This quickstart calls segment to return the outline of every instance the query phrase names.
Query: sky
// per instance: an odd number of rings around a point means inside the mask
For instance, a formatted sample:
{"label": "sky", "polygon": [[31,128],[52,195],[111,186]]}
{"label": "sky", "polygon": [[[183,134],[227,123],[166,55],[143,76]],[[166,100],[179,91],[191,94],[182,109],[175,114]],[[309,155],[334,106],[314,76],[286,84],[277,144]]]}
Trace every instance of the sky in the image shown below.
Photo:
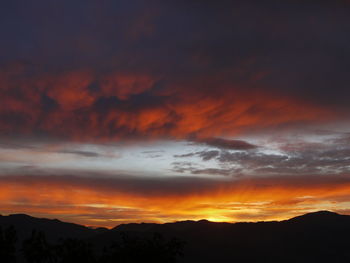
{"label": "sky", "polygon": [[76,0],[40,0],[34,1],[14,0],[1,3],[0,16],[0,214],[26,213],[33,216],[58,219],[90,226],[112,227],[128,222],[171,222],[183,220],[242,221],[281,220],[312,211],[329,210],[350,215],[350,73],[350,2],[343,0],[326,1],[298,0],[275,1],[143,0]]}

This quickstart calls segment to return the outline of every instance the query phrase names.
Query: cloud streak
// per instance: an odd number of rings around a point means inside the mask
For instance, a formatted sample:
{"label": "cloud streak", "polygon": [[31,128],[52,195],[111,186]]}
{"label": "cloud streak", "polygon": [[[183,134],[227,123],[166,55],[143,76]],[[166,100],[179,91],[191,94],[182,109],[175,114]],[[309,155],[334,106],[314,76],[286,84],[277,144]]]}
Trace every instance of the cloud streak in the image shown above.
{"label": "cloud streak", "polygon": [[[155,76],[144,76],[138,72],[132,73],[115,72],[115,76],[97,77],[92,73],[80,71],[56,74],[33,74],[28,79],[26,68],[16,68],[11,70],[4,70],[0,79],[0,88],[3,95],[0,110],[1,136],[19,135],[34,136],[42,135],[73,140],[116,140],[120,138],[184,138],[196,136],[204,143],[224,147],[245,149],[254,147],[238,140],[229,142],[219,138],[203,139],[212,136],[230,134],[236,134],[252,128],[256,129],[307,122],[320,122],[334,118],[328,110],[294,98],[288,98],[281,96],[276,96],[265,91],[263,96],[259,91],[249,95],[243,91],[244,87],[230,88],[230,84],[223,84],[223,89],[220,96],[214,96],[208,91],[199,89],[201,80],[192,80],[188,83],[161,85]],[[117,78],[110,83],[106,82],[103,78],[112,79]],[[92,89],[91,85],[97,88]],[[237,98],[232,102],[233,97]],[[275,114],[278,109],[279,114]]]}
{"label": "cloud streak", "polygon": [[205,218],[217,220],[252,220],[274,218],[286,218],[304,211],[314,210],[322,206],[330,207],[328,202],[333,201],[332,208],[345,209],[350,199],[349,192],[350,180],[348,175],[328,176],[300,176],[252,178],[224,181],[214,181],[206,179],[188,178],[150,179],[128,177],[102,178],[82,177],[62,175],[58,176],[0,176],[1,188],[0,200],[2,211],[9,211],[13,210],[40,214],[51,217],[59,216],[74,222],[96,225],[112,226],[129,220],[142,220],[156,222],[201,218]]}
{"label": "cloud streak", "polygon": [[116,222],[145,220],[152,221],[205,218],[219,220],[280,219],[318,208],[333,208],[345,211],[349,201],[350,148],[349,143],[349,67],[350,55],[348,32],[350,5],[348,1],[226,1],[129,1],[60,1],[53,5],[51,1],[39,0],[32,3],[14,0],[3,3],[0,13],[1,50],[0,69],[0,211],[30,212],[48,216],[59,215],[71,221],[110,226]]}
{"label": "cloud streak", "polygon": [[259,146],[254,145],[242,140],[231,140],[219,138],[205,138],[207,139],[202,139],[198,141],[209,146],[216,147],[221,149],[238,150],[248,150],[255,149]]}
{"label": "cloud streak", "polygon": [[[34,6],[7,4],[1,14],[5,21],[1,27],[9,27],[4,31],[0,48],[7,51],[1,62],[0,86],[1,100],[0,114],[1,136],[16,135],[49,136],[77,140],[113,140],[129,138],[207,138],[240,134],[257,130],[295,126],[312,125],[331,121],[348,119],[349,111],[346,99],[349,95],[346,84],[350,81],[347,73],[348,49],[346,38],[349,6],[345,1],[322,3],[276,3],[270,0],[264,7],[257,1],[218,4],[206,2],[200,3],[195,1],[171,3],[156,1],[151,4],[140,0],[134,5],[122,0],[118,4],[108,1],[100,5],[78,2],[73,5],[64,0],[54,8],[44,1],[38,1]],[[211,142],[221,147],[250,147],[247,145],[230,145],[210,138]],[[38,33],[28,36],[18,33],[15,39],[11,32],[31,32],[31,28],[36,28]],[[65,13],[68,22],[63,24],[56,10]],[[19,18],[15,25],[8,14]],[[50,19],[43,19],[41,13],[46,13]],[[30,52],[23,47],[31,47]],[[298,20],[294,19],[297,12]]]}

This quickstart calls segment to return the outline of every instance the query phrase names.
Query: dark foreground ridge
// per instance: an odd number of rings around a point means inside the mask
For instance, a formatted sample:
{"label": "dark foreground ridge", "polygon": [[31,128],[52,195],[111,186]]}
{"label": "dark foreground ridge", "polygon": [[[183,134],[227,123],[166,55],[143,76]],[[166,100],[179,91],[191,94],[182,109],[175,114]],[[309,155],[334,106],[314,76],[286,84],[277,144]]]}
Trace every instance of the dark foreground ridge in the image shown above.
{"label": "dark foreground ridge", "polygon": [[350,262],[350,216],[333,213],[326,210],[307,214],[283,221],[248,223],[215,223],[204,220],[198,221],[187,221],[163,224],[135,223],[120,225],[111,230],[103,229],[91,229],[80,225],[62,222],[58,220],[41,219],[23,215],[0,216],[0,262],[92,262],[188,262],[264,262],[268,263],[281,262],[308,262]]}

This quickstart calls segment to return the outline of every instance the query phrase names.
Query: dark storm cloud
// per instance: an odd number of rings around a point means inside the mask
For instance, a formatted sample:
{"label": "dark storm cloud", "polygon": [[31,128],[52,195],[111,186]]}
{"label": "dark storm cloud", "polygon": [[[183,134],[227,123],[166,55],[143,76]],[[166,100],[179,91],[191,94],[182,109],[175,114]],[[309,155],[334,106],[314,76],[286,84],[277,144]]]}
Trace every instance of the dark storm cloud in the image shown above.
{"label": "dark storm cloud", "polygon": [[[239,166],[243,172],[241,173],[252,174],[271,174],[278,175],[299,174],[303,175],[314,174],[342,174],[350,171],[350,149],[348,148],[339,149],[337,146],[333,147],[325,144],[322,148],[316,149],[312,149],[312,144],[308,145],[306,143],[307,150],[303,149],[299,149],[299,151],[287,151],[281,154],[253,153],[232,153],[223,151],[217,159],[218,162],[227,165],[234,164]],[[237,169],[234,167],[233,171]]]}
{"label": "dark storm cloud", "polygon": [[191,159],[190,166],[186,161],[174,163],[174,171],[183,173],[198,174],[226,175],[239,176],[262,175],[306,175],[315,174],[319,175],[342,174],[350,172],[350,146],[347,133],[316,143],[301,141],[279,143],[278,152],[273,153],[267,148],[262,146],[258,149],[253,151],[230,151],[223,149],[219,151],[202,151],[173,156],[176,158],[182,158],[195,157],[199,158],[203,161],[213,160],[218,167],[213,167],[204,169],[198,166],[195,159]]}
{"label": "dark storm cloud", "polygon": [[219,175],[226,176],[231,175],[235,172],[233,170],[229,169],[222,169],[212,168],[208,168],[206,169],[193,169],[190,171],[192,175],[193,174],[204,174],[215,175]]}
{"label": "dark storm cloud", "polygon": [[201,157],[203,161],[207,161],[212,159],[218,156],[219,155],[219,151],[215,150],[211,150],[213,151],[201,151],[190,153],[185,154],[175,155],[172,157],[179,158],[184,158],[197,156]]}
{"label": "dark storm cloud", "polygon": [[12,143],[13,142],[0,142],[0,148],[7,149],[11,149],[15,150],[22,149],[34,149],[35,151],[36,147],[28,145]]}
{"label": "dark storm cloud", "polygon": [[173,162],[171,165],[173,166],[172,171],[180,173],[183,173],[190,172],[195,169],[195,168],[192,166],[196,164],[191,162],[186,161],[180,162],[176,161],[178,162]]}
{"label": "dark storm cloud", "polygon": [[203,161],[207,161],[212,159],[218,156],[219,155],[219,151],[218,151],[212,150],[214,151],[204,151],[199,153],[199,155],[202,159]]}
{"label": "dark storm cloud", "polygon": [[95,152],[88,151],[72,150],[61,150],[63,151],[58,151],[58,153],[68,154],[72,154],[84,157],[97,157],[104,156],[100,154]]}
{"label": "dark storm cloud", "polygon": [[186,154],[174,155],[175,158],[182,158],[195,156],[197,153],[188,153]]}
{"label": "dark storm cloud", "polygon": [[[112,154],[104,152],[91,151],[79,149],[79,146],[56,145],[53,140],[50,144],[38,144],[38,141],[34,142],[34,141],[19,140],[19,142],[17,142],[12,139],[8,139],[7,142],[0,142],[0,150],[4,150],[4,149],[8,150],[21,151],[29,152],[29,154],[34,153],[45,153],[49,154],[53,153],[62,154],[68,154],[75,155],[80,157],[95,158],[102,157],[106,158],[117,157]],[[13,155],[16,155],[16,152],[14,152]],[[6,161],[6,156],[5,159]]]}
{"label": "dark storm cloud", "polygon": [[42,182],[45,182],[55,184],[64,183],[76,187],[82,186],[103,191],[115,191],[133,194],[144,194],[154,196],[160,196],[166,194],[176,195],[179,194],[189,194],[192,192],[202,192],[212,188],[215,185],[220,184],[211,179],[203,179],[192,177],[181,178],[177,177],[147,177],[147,178],[135,176],[128,174],[113,174],[113,176],[109,173],[95,172],[80,170],[71,171],[67,170],[45,170],[36,170],[34,175],[29,174],[22,176],[13,175],[7,176],[0,176],[0,181],[4,182],[8,181],[12,182],[16,180],[21,180],[21,182],[29,185]]}
{"label": "dark storm cloud", "polygon": [[[185,177],[159,177],[147,178],[129,175],[115,174],[113,176],[103,173],[87,173],[84,170],[78,171],[47,170],[43,171],[38,170],[35,175],[29,175],[22,176],[14,175],[0,176],[0,182],[3,184],[20,182],[20,184],[34,187],[41,184],[48,185],[53,185],[79,189],[83,188],[92,189],[99,192],[110,193],[123,193],[136,196],[153,197],[171,196],[192,195],[211,192],[218,190],[237,191],[241,191],[243,186],[248,186],[253,189],[267,189],[276,187],[280,187],[284,189],[291,188],[303,188],[336,187],[340,187],[344,184],[350,184],[350,179],[348,174],[330,176],[308,175],[306,179],[303,175],[283,176],[271,176],[256,178],[236,178],[226,181],[191,176]],[[221,171],[217,171],[221,176]]]}
{"label": "dark storm cloud", "polygon": [[257,148],[257,146],[249,143],[245,141],[241,140],[231,140],[219,138],[209,138],[205,139],[199,140],[199,142],[203,143],[209,146],[215,147],[223,149],[236,150],[248,150]]}
{"label": "dark storm cloud", "polygon": [[[40,1],[30,2],[16,0],[4,3],[0,11],[1,22],[0,63],[1,67],[0,86],[1,103],[0,112],[1,135],[41,135],[80,139],[139,137],[145,136],[187,138],[201,134],[200,138],[218,136],[255,129],[312,123],[337,118],[346,119],[349,115],[348,96],[350,50],[349,46],[350,4],[344,1],[220,1],[148,1],[144,0],[126,1]],[[206,143],[222,148],[255,148],[238,141],[226,142],[215,139]]]}

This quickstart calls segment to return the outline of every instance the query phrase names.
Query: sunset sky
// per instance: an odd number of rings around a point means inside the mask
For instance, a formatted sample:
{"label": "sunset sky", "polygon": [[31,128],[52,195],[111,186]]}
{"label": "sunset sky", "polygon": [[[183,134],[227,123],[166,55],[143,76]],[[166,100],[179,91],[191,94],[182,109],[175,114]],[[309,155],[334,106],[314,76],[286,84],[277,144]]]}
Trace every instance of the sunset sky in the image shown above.
{"label": "sunset sky", "polygon": [[134,0],[39,0],[33,1],[13,0],[1,2],[0,18],[0,214],[25,213],[37,217],[54,218],[86,225],[111,227],[128,222],[170,222],[182,220],[243,221],[280,220],[316,210],[329,210],[350,215],[350,2],[345,0],[315,1],[288,0],[284,1]]}

